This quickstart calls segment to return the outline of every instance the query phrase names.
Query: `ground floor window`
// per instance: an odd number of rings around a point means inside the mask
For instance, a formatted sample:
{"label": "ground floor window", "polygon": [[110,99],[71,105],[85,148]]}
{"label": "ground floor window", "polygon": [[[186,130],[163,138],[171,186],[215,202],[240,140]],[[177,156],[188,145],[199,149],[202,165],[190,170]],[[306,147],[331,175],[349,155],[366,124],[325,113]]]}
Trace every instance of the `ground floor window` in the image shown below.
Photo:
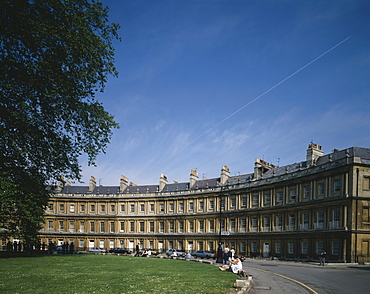
{"label": "ground floor window", "polygon": [[308,254],[308,242],[302,242],[302,254]]}
{"label": "ground floor window", "polygon": [[256,253],[257,251],[257,242],[252,242],[251,247],[251,251],[252,253]]}
{"label": "ground floor window", "polygon": [[333,241],[332,244],[332,255],[339,255],[339,242],[337,241]]}
{"label": "ground floor window", "polygon": [[316,241],[316,254],[321,254],[323,250],[323,243],[322,241],[318,241],[317,243]]}
{"label": "ground floor window", "polygon": [[276,242],[275,245],[275,253],[280,254],[281,252],[281,242]]}
{"label": "ground floor window", "polygon": [[288,242],[288,253],[290,254],[294,254],[294,243],[292,242]]}

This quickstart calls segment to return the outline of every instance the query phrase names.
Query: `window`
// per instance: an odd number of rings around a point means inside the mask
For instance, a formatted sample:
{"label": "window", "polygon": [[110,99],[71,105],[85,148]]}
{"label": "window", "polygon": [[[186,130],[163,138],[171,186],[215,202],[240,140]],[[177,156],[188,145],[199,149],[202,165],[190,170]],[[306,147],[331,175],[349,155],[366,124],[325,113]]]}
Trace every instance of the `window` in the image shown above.
{"label": "window", "polygon": [[242,207],[246,207],[247,205],[247,197],[242,197]]}
{"label": "window", "polygon": [[170,203],[169,209],[172,213],[174,210],[174,203]]}
{"label": "window", "polygon": [[300,228],[302,230],[308,230],[309,228],[309,213],[305,212],[306,213],[302,213],[302,222]]}
{"label": "window", "polygon": [[60,204],[59,207],[60,212],[64,212],[64,204]]}
{"label": "window", "polygon": [[235,219],[230,219],[230,232],[235,232],[236,224]]}
{"label": "window", "polygon": [[160,204],[160,212],[164,212],[165,208],[164,210],[164,204]]}
{"label": "window", "polygon": [[111,212],[115,212],[115,205],[111,205],[110,207],[111,209],[110,210]]}
{"label": "window", "polygon": [[140,204],[140,212],[144,212],[145,211],[145,207],[144,204]]}
{"label": "window", "polygon": [[150,212],[154,212],[154,204],[150,204]]}
{"label": "window", "polygon": [[189,210],[194,210],[194,204],[195,203],[191,202],[189,204]]}
{"label": "window", "polygon": [[105,212],[105,205],[103,203],[101,206],[101,212]]}
{"label": "window", "polygon": [[280,254],[281,252],[281,242],[276,242],[275,245],[275,253],[276,253]]}
{"label": "window", "polygon": [[172,233],[174,232],[174,221],[170,221],[169,224],[169,232]]}
{"label": "window", "polygon": [[302,254],[308,254],[308,242],[304,241],[303,243],[302,241]]}
{"label": "window", "polygon": [[182,202],[180,203],[179,204],[179,209],[180,211],[184,211],[184,203]]}
{"label": "window", "polygon": [[139,224],[140,232],[144,232],[144,223],[142,220]]}
{"label": "window", "polygon": [[204,210],[204,202],[202,201],[200,202],[199,203],[199,210],[202,211]]}
{"label": "window", "polygon": [[85,206],[86,205],[82,204],[80,206],[80,212],[85,212]]}
{"label": "window", "polygon": [[74,221],[70,221],[69,227],[69,231],[72,232],[74,232],[75,224],[75,222]]}
{"label": "window", "polygon": [[338,209],[333,209],[332,212],[332,221],[330,223],[330,228],[339,228],[340,226],[340,210]]}
{"label": "window", "polygon": [[341,190],[341,180],[339,179],[335,179],[333,182],[333,187],[334,185],[333,189],[334,187],[334,192],[340,192]]}
{"label": "window", "polygon": [[105,232],[105,223],[104,222],[100,222],[100,232],[103,232],[101,233]]}
{"label": "window", "polygon": [[283,216],[279,215],[275,217],[275,230],[282,230],[282,217]]}
{"label": "window", "polygon": [[332,255],[339,255],[339,242],[337,241],[333,241],[332,244]]}
{"label": "window", "polygon": [[241,219],[240,224],[241,228],[240,228],[242,232],[246,232],[246,219],[242,218],[244,219]]}
{"label": "window", "polygon": [[85,231],[85,226],[84,221],[81,221],[80,224],[80,230],[78,231],[83,232]]}
{"label": "window", "polygon": [[264,200],[265,205],[270,205],[271,197],[272,196],[268,193],[266,193],[264,199],[265,197],[265,202]]}
{"label": "window", "polygon": [[70,204],[70,212],[75,212],[75,205],[74,204]]}
{"label": "window", "polygon": [[257,242],[252,242],[251,245],[251,251],[252,253],[256,253],[257,251]]}
{"label": "window", "polygon": [[289,192],[290,200],[295,200],[296,198],[296,189],[294,188],[292,189],[290,189]]}
{"label": "window", "polygon": [[120,232],[124,232],[125,231],[124,228],[124,223],[122,220],[120,223]]}
{"label": "window", "polygon": [[212,252],[214,250],[214,246],[213,245],[215,244],[211,241],[209,241],[208,244],[208,250]]}
{"label": "window", "polygon": [[264,231],[268,231],[270,227],[270,218],[268,217],[263,217],[263,229]]}
{"label": "window", "polygon": [[310,196],[310,187],[308,186],[304,186],[303,191],[303,197],[305,198],[309,198]]}
{"label": "window", "polygon": [[194,230],[194,222],[193,221],[189,221],[189,232],[193,232]]}
{"label": "window", "polygon": [[210,200],[212,201],[209,201],[209,208],[210,210],[214,210],[214,200]]}
{"label": "window", "polygon": [[234,209],[236,208],[236,198],[232,198],[231,201],[231,208]]}
{"label": "window", "polygon": [[135,206],[136,205],[132,204],[130,206],[130,212],[135,212]]}
{"label": "window", "polygon": [[84,248],[84,240],[79,240],[79,248]]}
{"label": "window", "polygon": [[220,202],[221,209],[225,209],[225,201],[223,198]]}
{"label": "window", "polygon": [[110,222],[110,232],[113,233],[115,232],[115,223],[114,222]]}
{"label": "window", "polygon": [[204,232],[204,220],[199,220],[199,232]]}
{"label": "window", "polygon": [[95,205],[91,205],[90,208],[91,212],[95,212]]}
{"label": "window", "polygon": [[245,253],[246,251],[246,243],[244,242],[240,242],[240,252],[241,252]]}
{"label": "window", "polygon": [[130,232],[134,232],[135,228],[135,224],[132,220],[130,223]]}
{"label": "window", "polygon": [[179,231],[178,229],[179,233],[183,233],[184,231],[184,221],[179,221],[178,226],[179,224]]}
{"label": "window", "polygon": [[318,195],[320,196],[324,196],[325,192],[325,187],[324,183],[319,183],[318,186]]}
{"label": "window", "polygon": [[254,195],[253,198],[253,204],[254,206],[258,205],[258,197],[259,199],[258,195]]}
{"label": "window", "polygon": [[214,220],[209,220],[209,232],[214,232]]}
{"label": "window", "polygon": [[59,231],[64,231],[64,221],[59,221]]}
{"label": "window", "polygon": [[223,218],[220,223],[221,231],[224,231],[225,229],[225,222]]}
{"label": "window", "polygon": [[125,206],[126,205],[122,204],[120,206],[120,211],[123,212],[125,211]]}
{"label": "window", "polygon": [[90,232],[95,232],[95,223],[94,222],[90,222]]}
{"label": "window", "polygon": [[253,217],[252,220],[252,231],[257,231],[258,227],[258,219],[257,217]]}
{"label": "window", "polygon": [[278,192],[277,193],[277,202],[282,202],[283,200],[283,193],[284,192],[280,191]]}
{"label": "window", "polygon": [[294,243],[292,242],[288,242],[288,254],[294,254]]}
{"label": "window", "polygon": [[48,230],[51,231],[53,230],[53,221],[48,221]]}
{"label": "window", "polygon": [[154,222],[152,221],[150,222],[149,223],[149,232],[154,232]]}
{"label": "window", "polygon": [[54,209],[54,206],[51,202],[48,206],[48,210],[51,211],[55,210]]}
{"label": "window", "polygon": [[318,241],[317,243],[316,241],[316,254],[321,254],[323,250],[323,243],[322,241]]}
{"label": "window", "polygon": [[164,223],[165,222],[161,221],[159,223],[159,232],[162,233],[164,232]]}
{"label": "window", "polygon": [[290,230],[294,230],[295,228],[295,216],[293,215],[289,215],[289,224],[287,229]]}

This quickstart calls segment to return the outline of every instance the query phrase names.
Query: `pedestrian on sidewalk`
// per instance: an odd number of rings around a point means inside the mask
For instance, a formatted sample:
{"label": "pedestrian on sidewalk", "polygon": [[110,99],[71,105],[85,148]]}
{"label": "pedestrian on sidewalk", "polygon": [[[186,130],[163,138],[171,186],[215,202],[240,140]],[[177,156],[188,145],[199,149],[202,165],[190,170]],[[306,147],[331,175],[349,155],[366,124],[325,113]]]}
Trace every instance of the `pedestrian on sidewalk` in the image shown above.
{"label": "pedestrian on sidewalk", "polygon": [[326,251],[324,249],[320,255],[320,266],[324,266],[325,264],[326,255]]}

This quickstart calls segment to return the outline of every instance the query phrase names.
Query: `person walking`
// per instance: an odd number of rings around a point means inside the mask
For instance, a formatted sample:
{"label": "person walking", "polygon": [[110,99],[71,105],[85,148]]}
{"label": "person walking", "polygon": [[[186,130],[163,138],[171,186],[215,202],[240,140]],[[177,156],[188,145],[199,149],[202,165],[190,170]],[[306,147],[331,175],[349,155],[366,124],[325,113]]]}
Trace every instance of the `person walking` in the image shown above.
{"label": "person walking", "polygon": [[324,266],[325,264],[326,256],[326,252],[324,249],[320,255],[320,266]]}
{"label": "person walking", "polygon": [[228,246],[229,245],[226,245],[223,252],[224,252],[224,264],[228,264],[229,258],[229,254],[230,250]]}
{"label": "person walking", "polygon": [[140,249],[139,242],[136,246],[136,252],[134,256],[140,256],[140,250],[139,252]]}

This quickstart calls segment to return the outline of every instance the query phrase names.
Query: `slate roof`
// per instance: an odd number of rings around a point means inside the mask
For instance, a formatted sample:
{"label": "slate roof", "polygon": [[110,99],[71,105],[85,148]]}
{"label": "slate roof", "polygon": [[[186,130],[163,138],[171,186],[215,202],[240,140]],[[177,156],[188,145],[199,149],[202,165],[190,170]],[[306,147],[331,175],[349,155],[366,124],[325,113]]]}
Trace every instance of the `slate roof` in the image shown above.
{"label": "slate roof", "polygon": [[[346,149],[337,151],[319,157],[316,162],[316,166],[324,165],[332,161],[336,161],[345,158],[354,157],[360,157],[363,164],[370,164],[370,148],[353,147]],[[160,192],[173,192],[190,190],[190,185],[189,181],[184,183],[171,183],[165,185],[162,191],[159,191],[159,185],[128,186],[123,193],[138,194],[144,194]],[[64,186],[60,193],[70,194],[118,194],[120,187],[118,186],[96,186],[92,193],[88,191],[89,186]],[[307,168],[306,160],[301,162],[295,163],[284,166],[274,168],[268,171],[263,174],[263,179],[279,176],[289,173],[293,173]],[[198,180],[191,189],[201,189],[214,188],[220,186],[220,177],[216,178]],[[249,182],[254,179],[254,173],[249,173],[249,174],[234,176],[229,178],[227,182],[228,185],[232,185]]]}

